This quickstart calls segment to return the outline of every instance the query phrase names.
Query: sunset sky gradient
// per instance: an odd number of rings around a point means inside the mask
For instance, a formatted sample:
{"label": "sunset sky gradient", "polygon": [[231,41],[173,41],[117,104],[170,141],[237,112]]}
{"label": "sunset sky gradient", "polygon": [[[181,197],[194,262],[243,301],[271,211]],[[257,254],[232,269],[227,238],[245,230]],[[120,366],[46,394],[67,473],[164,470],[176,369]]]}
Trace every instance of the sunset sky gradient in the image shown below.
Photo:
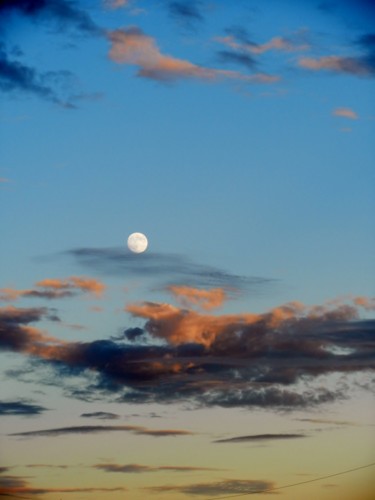
{"label": "sunset sky gradient", "polygon": [[[375,6],[369,1],[150,0],[6,0],[0,3],[0,89],[2,93],[0,152],[1,241],[0,326],[0,498],[109,500],[250,498],[278,495],[289,500],[372,500],[375,491],[374,382],[375,353],[374,224],[374,152]],[[128,235],[140,231],[148,237],[149,248],[142,254],[131,253],[126,246]]]}

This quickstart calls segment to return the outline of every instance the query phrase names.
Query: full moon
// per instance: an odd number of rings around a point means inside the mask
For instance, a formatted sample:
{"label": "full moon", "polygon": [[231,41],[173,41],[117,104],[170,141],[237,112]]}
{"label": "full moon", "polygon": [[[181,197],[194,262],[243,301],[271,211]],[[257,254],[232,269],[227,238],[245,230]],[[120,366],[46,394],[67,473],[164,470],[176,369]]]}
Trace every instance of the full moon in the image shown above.
{"label": "full moon", "polygon": [[127,245],[130,251],[136,253],[141,253],[145,251],[147,249],[148,245],[148,241],[145,235],[141,233],[135,232],[137,233],[133,233],[128,237],[127,244]]}

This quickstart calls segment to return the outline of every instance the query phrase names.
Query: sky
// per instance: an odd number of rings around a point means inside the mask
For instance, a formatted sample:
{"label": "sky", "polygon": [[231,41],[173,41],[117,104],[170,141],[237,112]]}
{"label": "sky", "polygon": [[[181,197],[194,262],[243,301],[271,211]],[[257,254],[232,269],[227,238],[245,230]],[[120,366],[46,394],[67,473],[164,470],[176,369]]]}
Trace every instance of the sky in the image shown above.
{"label": "sky", "polygon": [[[375,5],[367,0],[268,0],[5,0],[0,3],[0,216],[1,222],[0,349],[0,498],[99,500],[258,498],[370,500],[374,493],[374,385],[375,335],[374,239]],[[125,243],[132,232],[144,232],[150,244],[144,253],[132,253]]]}

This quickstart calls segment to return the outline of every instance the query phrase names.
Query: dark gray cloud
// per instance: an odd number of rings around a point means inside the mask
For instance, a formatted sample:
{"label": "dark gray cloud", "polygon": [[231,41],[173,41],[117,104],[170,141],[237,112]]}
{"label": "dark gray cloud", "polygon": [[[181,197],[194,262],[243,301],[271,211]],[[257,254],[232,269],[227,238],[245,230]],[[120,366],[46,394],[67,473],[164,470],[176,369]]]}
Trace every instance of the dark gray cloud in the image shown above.
{"label": "dark gray cloud", "polygon": [[239,436],[231,438],[221,439],[213,441],[216,443],[235,443],[252,442],[280,440],[288,440],[293,439],[304,438],[308,436],[304,434],[289,434],[285,433],[283,434],[260,434],[243,436]]}
{"label": "dark gray cloud", "polygon": [[244,494],[251,494],[262,493],[274,488],[274,483],[262,480],[246,480],[229,479],[218,482],[204,483],[198,483],[180,486],[170,485],[143,488],[152,493],[161,493],[176,492],[183,493],[187,495],[214,496]]}
{"label": "dark gray cloud", "polygon": [[[67,395],[85,400],[91,400],[109,397],[119,401],[133,403],[169,403],[190,401],[194,405],[232,407],[257,407],[287,410],[332,402],[346,397],[350,388],[341,383],[330,388],[321,383],[319,377],[335,373],[343,376],[370,372],[374,368],[375,352],[375,320],[358,320],[356,307],[345,305],[330,308],[319,306],[304,311],[301,305],[285,305],[264,314],[214,316],[174,307],[167,304],[141,303],[132,307],[132,315],[145,319],[144,330],[148,337],[148,342],[137,342],[138,337],[130,342],[126,338],[85,342],[64,342],[47,336],[36,328],[28,329],[28,323],[42,319],[46,311],[37,309],[0,308],[0,349],[22,353],[32,360],[34,369],[24,375],[26,380],[47,367],[51,370],[49,377],[43,374],[43,382],[60,386],[65,380]],[[69,386],[70,375],[83,377],[79,388]],[[163,436],[163,431],[147,431],[148,435]],[[90,431],[91,426],[77,427],[76,432]],[[16,373],[7,373],[11,376],[21,376]]]}
{"label": "dark gray cloud", "polygon": [[[99,94],[87,94],[78,88],[76,77],[70,72],[65,70],[51,71],[42,71],[23,62],[21,58],[23,54],[21,49],[9,49],[1,42],[0,47],[0,91],[12,95],[32,95],[67,109],[75,109],[80,101],[99,97]],[[103,35],[103,31],[96,24],[86,10],[81,9],[74,0],[3,0],[0,4],[0,33],[5,37],[19,17],[44,25],[52,26],[59,31],[73,30],[82,35],[96,36]]]}
{"label": "dark gray cloud", "polygon": [[7,93],[25,93],[37,96],[65,108],[74,108],[76,107],[71,96],[65,96],[61,89],[72,76],[70,72],[63,71],[42,73],[31,67],[24,64],[18,60],[12,59],[7,53],[4,45],[0,43],[0,90]]}
{"label": "dark gray cloud", "polygon": [[114,420],[120,418],[119,415],[113,413],[107,412],[97,411],[99,412],[84,413],[80,415],[81,417],[88,418],[92,418],[104,420]]}
{"label": "dark gray cloud", "polygon": [[138,426],[123,425],[117,426],[110,426],[99,425],[95,426],[76,426],[57,428],[45,429],[9,434],[12,436],[34,437],[53,436],[58,436],[70,434],[93,434],[105,432],[131,432],[138,435],[144,435],[156,437],[163,437],[192,435],[192,432],[176,429],[149,429],[144,427]]}
{"label": "dark gray cloud", "polygon": [[80,8],[75,0],[3,0],[0,4],[0,23],[5,24],[14,20],[14,15],[21,15],[29,19],[36,21],[51,21],[60,29],[74,28],[83,33],[90,34],[100,34],[101,30],[92,19],[88,12]]}
{"label": "dark gray cloud", "polygon": [[149,252],[142,254],[131,253],[121,248],[81,248],[69,250],[66,254],[75,258],[80,265],[89,269],[103,274],[122,277],[127,276],[143,276],[160,280],[163,286],[173,284],[181,284],[190,286],[209,287],[224,287],[240,289],[256,293],[261,292],[262,288],[275,284],[276,280],[260,277],[250,277],[233,274],[211,266],[192,262],[183,255]]}
{"label": "dark gray cloud", "polygon": [[184,0],[172,1],[167,1],[167,6],[170,16],[184,26],[190,28],[195,27],[199,23],[200,23],[204,20],[201,9],[202,9],[202,2],[198,0]]}
{"label": "dark gray cloud", "polygon": [[39,415],[48,410],[47,408],[22,400],[16,401],[0,401],[0,416],[8,416],[10,415],[14,416],[18,415],[23,416],[32,416]]}
{"label": "dark gray cloud", "polygon": [[226,50],[222,50],[217,52],[218,57],[221,62],[227,64],[234,64],[246,67],[248,69],[253,70],[257,64],[254,58],[250,55],[246,53]]}
{"label": "dark gray cloud", "polygon": [[102,470],[106,472],[117,473],[143,473],[164,471],[173,472],[185,472],[208,471],[214,471],[219,469],[208,468],[204,467],[182,466],[150,466],[139,464],[127,464],[123,465],[112,463],[107,463],[103,464],[95,464],[93,467],[99,470]]}

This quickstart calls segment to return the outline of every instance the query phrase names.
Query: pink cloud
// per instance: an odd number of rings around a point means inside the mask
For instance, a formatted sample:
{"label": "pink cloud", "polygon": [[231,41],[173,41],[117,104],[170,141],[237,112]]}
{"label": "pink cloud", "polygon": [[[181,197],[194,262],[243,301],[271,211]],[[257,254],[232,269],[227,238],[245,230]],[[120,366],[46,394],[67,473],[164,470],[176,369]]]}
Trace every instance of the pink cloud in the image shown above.
{"label": "pink cloud", "polygon": [[336,116],[342,117],[354,120],[358,119],[358,115],[356,112],[349,108],[341,107],[342,108],[337,108],[334,110],[333,111],[333,115]]}
{"label": "pink cloud", "polygon": [[182,79],[198,79],[206,81],[231,80],[236,80],[255,83],[272,83],[280,79],[279,77],[260,73],[252,75],[245,75],[240,72],[208,68],[194,64],[189,61],[162,54],[154,38],[144,34],[138,27],[130,27],[128,28],[115,30],[108,33],[108,37],[112,44],[109,53],[109,58],[116,63],[138,66],[138,76],[155,80],[162,82],[171,82]]}

